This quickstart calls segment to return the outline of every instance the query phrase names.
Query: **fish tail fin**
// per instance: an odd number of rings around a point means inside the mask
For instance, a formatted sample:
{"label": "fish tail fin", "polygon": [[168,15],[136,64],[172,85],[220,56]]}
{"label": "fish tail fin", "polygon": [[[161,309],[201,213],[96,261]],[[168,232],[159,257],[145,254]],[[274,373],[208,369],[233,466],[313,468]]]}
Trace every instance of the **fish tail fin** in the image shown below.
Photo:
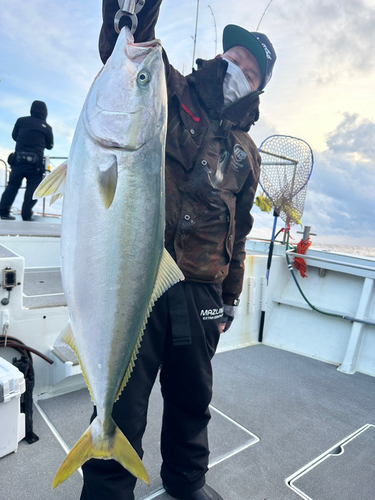
{"label": "fish tail fin", "polygon": [[102,432],[98,435],[98,423],[96,418],[90,426],[80,438],[64,460],[56,474],[52,484],[53,489],[64,481],[88,460],[92,458],[103,459],[113,459],[117,461],[132,474],[149,485],[149,478],[146,470],[140,458],[125,436],[112,419],[111,426],[113,432],[106,434]]}
{"label": "fish tail fin", "polygon": [[89,459],[93,457],[92,442],[91,429],[91,425],[81,437],[74,446],[69,453],[61,465],[56,474],[53,481],[52,486],[53,489],[64,481],[84,463]]}
{"label": "fish tail fin", "polygon": [[120,429],[116,426],[113,448],[113,454],[112,458],[116,460],[125,468],[132,474],[136,477],[140,479],[148,485],[150,485],[149,477],[147,472],[139,456]]}

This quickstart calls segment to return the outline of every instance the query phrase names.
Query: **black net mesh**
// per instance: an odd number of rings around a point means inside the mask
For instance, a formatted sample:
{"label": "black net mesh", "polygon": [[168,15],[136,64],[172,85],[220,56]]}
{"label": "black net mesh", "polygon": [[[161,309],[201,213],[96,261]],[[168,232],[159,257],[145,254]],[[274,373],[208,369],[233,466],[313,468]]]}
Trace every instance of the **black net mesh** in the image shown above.
{"label": "black net mesh", "polygon": [[307,143],[300,139],[292,137],[276,135],[268,138],[260,146],[259,151],[262,161],[260,179],[260,184],[266,196],[270,199],[275,210],[286,225],[299,224],[303,213],[305,203],[307,183],[310,176],[313,164],[313,157],[311,149]]}

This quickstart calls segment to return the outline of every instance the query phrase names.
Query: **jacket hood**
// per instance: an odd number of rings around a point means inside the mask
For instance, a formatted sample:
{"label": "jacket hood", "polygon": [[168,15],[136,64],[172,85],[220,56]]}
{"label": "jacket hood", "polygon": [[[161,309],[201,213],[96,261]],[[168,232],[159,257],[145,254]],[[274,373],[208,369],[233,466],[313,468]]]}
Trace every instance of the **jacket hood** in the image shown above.
{"label": "jacket hood", "polygon": [[31,106],[30,113],[31,115],[42,119],[45,120],[47,117],[48,111],[47,113],[47,108],[46,104],[42,101],[34,101]]}
{"label": "jacket hood", "polygon": [[263,91],[257,91],[250,94],[229,105],[224,107],[223,84],[224,79],[227,69],[228,63],[220,57],[210,60],[197,59],[198,70],[187,76],[189,83],[195,86],[200,101],[205,110],[210,118],[219,120],[226,119],[230,121],[237,127],[247,132],[250,128],[259,118],[259,96]]}

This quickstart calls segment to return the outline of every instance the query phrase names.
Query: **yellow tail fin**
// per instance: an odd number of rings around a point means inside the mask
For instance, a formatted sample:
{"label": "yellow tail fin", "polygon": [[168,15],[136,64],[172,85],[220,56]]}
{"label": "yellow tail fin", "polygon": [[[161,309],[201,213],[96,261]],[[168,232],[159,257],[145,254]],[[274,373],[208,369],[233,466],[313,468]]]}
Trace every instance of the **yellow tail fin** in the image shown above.
{"label": "yellow tail fin", "polygon": [[99,426],[96,418],[71,450],[60,467],[56,474],[52,484],[53,489],[63,482],[74,472],[90,458],[105,459],[114,459],[135,476],[149,485],[149,478],[146,470],[140,458],[127,439],[111,418],[114,432],[98,433]]}

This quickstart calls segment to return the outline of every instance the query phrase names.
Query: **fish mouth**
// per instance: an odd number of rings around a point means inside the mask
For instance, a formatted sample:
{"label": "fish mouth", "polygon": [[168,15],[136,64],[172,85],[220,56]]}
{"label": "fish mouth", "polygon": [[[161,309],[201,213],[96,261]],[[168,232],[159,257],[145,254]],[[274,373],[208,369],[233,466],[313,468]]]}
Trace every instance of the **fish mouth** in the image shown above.
{"label": "fish mouth", "polygon": [[146,113],[147,108],[142,97],[137,76],[145,67],[146,73],[148,66],[152,67],[154,59],[161,59],[161,42],[156,39],[148,42],[134,43],[134,39],[128,28],[123,28],[119,36],[112,54],[92,85],[85,106],[83,114],[83,122],[89,136],[95,141],[106,147],[121,149],[125,151],[136,151],[142,147],[145,141],[145,133],[142,124],[142,120]]}
{"label": "fish mouth", "polygon": [[144,42],[134,42],[134,38],[130,31],[126,26],[122,29],[117,43],[124,44],[124,52],[126,57],[136,65],[138,65],[145,61],[149,55],[157,49],[162,47],[160,39],[156,39]]}

